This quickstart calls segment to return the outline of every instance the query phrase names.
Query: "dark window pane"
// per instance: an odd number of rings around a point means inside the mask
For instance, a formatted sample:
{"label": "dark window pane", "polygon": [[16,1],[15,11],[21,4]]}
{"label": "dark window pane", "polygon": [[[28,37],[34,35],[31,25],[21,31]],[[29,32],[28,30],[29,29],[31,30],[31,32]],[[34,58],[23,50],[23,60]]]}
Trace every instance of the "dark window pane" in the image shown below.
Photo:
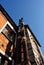
{"label": "dark window pane", "polygon": [[5,34],[8,39],[14,43],[15,39],[15,34],[13,30],[7,25],[3,30],[2,32]]}

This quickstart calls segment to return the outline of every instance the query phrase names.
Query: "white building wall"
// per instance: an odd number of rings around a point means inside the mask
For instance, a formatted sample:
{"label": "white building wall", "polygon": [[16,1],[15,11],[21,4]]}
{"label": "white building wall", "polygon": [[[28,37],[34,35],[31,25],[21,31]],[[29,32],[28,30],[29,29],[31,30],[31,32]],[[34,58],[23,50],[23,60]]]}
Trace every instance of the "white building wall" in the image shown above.
{"label": "white building wall", "polygon": [[[41,61],[40,61],[40,53],[39,53],[38,49],[40,50],[40,48],[38,44],[27,27],[28,34],[29,34],[29,38],[32,46],[33,52],[34,54],[36,62],[38,62],[39,65]],[[38,46],[38,47],[37,47]],[[39,48],[38,47],[39,47]]]}

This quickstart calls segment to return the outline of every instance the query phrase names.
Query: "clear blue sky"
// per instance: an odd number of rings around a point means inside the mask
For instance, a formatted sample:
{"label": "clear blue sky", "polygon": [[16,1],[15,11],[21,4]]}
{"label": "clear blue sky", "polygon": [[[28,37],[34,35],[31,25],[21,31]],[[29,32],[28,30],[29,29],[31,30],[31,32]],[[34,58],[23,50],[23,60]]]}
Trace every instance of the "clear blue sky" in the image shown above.
{"label": "clear blue sky", "polygon": [[18,22],[19,18],[23,17],[24,19],[25,24],[28,24],[31,28],[36,37],[40,43],[42,47],[41,48],[43,54],[44,56],[44,0],[0,0],[0,4],[4,7],[7,12],[18,26]]}

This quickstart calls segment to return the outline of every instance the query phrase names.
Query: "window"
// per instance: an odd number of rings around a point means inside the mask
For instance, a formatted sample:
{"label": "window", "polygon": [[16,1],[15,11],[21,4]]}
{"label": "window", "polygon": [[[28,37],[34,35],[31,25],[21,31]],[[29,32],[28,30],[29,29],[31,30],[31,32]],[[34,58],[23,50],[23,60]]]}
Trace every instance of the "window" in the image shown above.
{"label": "window", "polygon": [[8,24],[7,25],[3,30],[2,33],[12,42],[14,43],[15,39],[15,35],[14,31],[10,28]]}

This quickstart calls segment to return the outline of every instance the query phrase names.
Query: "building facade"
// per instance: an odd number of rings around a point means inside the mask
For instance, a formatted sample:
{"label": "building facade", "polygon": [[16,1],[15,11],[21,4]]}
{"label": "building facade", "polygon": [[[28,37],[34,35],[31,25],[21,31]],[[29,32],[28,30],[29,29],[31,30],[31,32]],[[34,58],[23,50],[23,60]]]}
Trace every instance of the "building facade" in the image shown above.
{"label": "building facade", "polygon": [[40,44],[36,38],[32,31],[28,25],[24,25],[24,22],[22,17],[19,21],[19,25],[17,26],[11,18],[0,4],[0,65],[11,65],[9,64],[14,65],[42,65],[43,60],[42,55],[40,49],[41,45]]}
{"label": "building facade", "polygon": [[[0,6],[0,60],[1,58],[0,63],[2,65],[4,65],[8,64],[9,60],[11,62],[12,61],[13,53],[13,46],[15,42],[16,29],[17,27],[15,23],[13,23],[13,21],[10,17],[5,11],[1,5]],[[5,63],[6,63],[7,64],[5,64]]]}

